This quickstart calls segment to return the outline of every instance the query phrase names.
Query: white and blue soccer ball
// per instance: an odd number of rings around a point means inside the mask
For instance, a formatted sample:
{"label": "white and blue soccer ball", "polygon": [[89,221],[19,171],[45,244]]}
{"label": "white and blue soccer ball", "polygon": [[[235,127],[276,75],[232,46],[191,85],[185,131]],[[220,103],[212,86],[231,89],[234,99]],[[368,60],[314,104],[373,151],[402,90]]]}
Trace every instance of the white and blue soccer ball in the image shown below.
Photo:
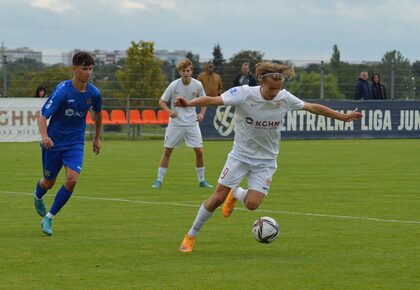
{"label": "white and blue soccer ball", "polygon": [[263,243],[270,243],[277,239],[279,232],[279,226],[277,222],[277,221],[270,217],[259,217],[254,223],[252,227],[252,232],[254,237],[258,242]]}

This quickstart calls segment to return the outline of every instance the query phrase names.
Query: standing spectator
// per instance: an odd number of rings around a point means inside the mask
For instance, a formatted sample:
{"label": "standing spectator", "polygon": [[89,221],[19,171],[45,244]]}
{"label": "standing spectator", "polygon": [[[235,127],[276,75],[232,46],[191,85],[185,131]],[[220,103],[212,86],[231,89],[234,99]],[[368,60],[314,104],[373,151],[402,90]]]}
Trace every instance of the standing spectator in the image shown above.
{"label": "standing spectator", "polygon": [[250,72],[249,68],[249,64],[246,62],[242,64],[241,73],[237,75],[233,81],[233,87],[245,85],[254,86],[258,85],[257,84],[256,79],[254,78]]}
{"label": "standing spectator", "polygon": [[33,97],[38,98],[45,98],[46,96],[46,91],[45,87],[41,86],[38,86],[37,90],[36,88],[35,96]]}
{"label": "standing spectator", "polygon": [[[63,207],[70,198],[76,185],[83,166],[86,119],[86,115],[89,110],[95,111],[95,135],[92,149],[95,154],[99,154],[101,147],[100,135],[102,120],[100,112],[102,108],[102,97],[100,91],[88,81],[93,74],[94,59],[90,53],[80,51],[74,54],[72,61],[73,69],[73,75],[72,79],[61,82],[42,107],[38,121],[41,140],[43,176],[37,183],[34,195],[34,203],[37,213],[42,217],[41,226],[44,233],[52,236],[52,220]],[[54,185],[59,173],[63,166],[65,170],[65,181],[56,194],[55,199],[47,214],[45,203],[43,197]]]}
{"label": "standing spectator", "polygon": [[220,96],[222,92],[222,83],[220,75],[218,73],[214,72],[214,66],[212,61],[211,60],[206,63],[206,65],[204,71],[199,74],[197,78],[203,85],[205,92],[207,96]]}
{"label": "standing spectator", "polygon": [[198,115],[195,108],[191,108],[175,107],[176,98],[180,95],[184,96],[188,101],[206,94],[201,83],[192,77],[193,68],[192,62],[188,59],[182,59],[176,66],[181,77],[171,82],[163,94],[159,102],[160,107],[164,110],[168,111],[170,117],[168,126],[166,130],[164,142],[164,151],[159,164],[157,179],[153,183],[152,188],[161,188],[164,176],[166,173],[171,155],[174,149],[180,145],[183,140],[185,140],[186,145],[194,149],[196,156],[196,171],[199,182],[199,187],[214,187],[205,181],[205,172],[203,152],[203,142],[201,133],[198,122],[201,122],[204,118],[206,107],[202,107]]}
{"label": "standing spectator", "polygon": [[358,100],[366,100],[371,99],[371,95],[370,88],[368,81],[368,72],[366,71],[362,71],[361,73],[360,71],[360,76],[358,80],[357,81],[355,88],[355,99]]}
{"label": "standing spectator", "polygon": [[385,100],[386,98],[386,91],[385,86],[381,83],[380,82],[380,75],[376,73],[372,75],[371,79],[372,81],[370,86],[372,99],[377,100]]}

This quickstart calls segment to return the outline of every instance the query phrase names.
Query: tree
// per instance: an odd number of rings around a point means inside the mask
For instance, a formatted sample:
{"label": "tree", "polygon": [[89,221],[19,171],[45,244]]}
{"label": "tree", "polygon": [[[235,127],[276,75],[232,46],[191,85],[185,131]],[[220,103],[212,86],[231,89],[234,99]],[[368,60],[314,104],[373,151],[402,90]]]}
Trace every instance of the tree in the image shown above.
{"label": "tree", "polygon": [[381,60],[380,64],[378,68],[379,72],[381,76],[381,82],[386,86],[387,90],[387,98],[391,97],[392,90],[391,83],[392,75],[394,75],[394,99],[404,99],[412,97],[412,69],[409,60],[403,56],[400,52],[396,50],[392,50],[385,53]]}
{"label": "tree", "polygon": [[214,71],[220,74],[223,74],[224,72],[225,59],[223,57],[223,53],[222,55],[221,49],[219,44],[216,44],[213,49],[213,57]]}
{"label": "tree", "polygon": [[160,98],[167,85],[167,82],[161,68],[161,61],[155,58],[154,57],[154,44],[151,42],[146,42],[142,41],[136,42],[133,41],[127,51],[127,56],[124,62],[124,66],[120,69],[116,71],[116,78],[120,83],[122,91],[115,96],[123,98],[129,97],[132,98]]}
{"label": "tree", "polygon": [[330,60],[330,63],[332,70],[336,70],[339,67],[340,63],[340,52],[337,45],[335,44],[334,43],[333,49],[333,53]]}
{"label": "tree", "polygon": [[201,70],[200,58],[199,54],[194,54],[190,51],[184,56],[187,58],[192,62],[193,66],[193,72],[192,77],[195,78],[197,77]]}
{"label": "tree", "polygon": [[[303,70],[297,77],[290,82],[290,86],[286,83],[290,88],[290,91],[294,94],[300,98],[305,99],[320,99],[320,74],[313,72],[308,73]],[[324,77],[324,94],[327,99],[344,99],[344,95],[339,92],[338,85],[337,77],[331,74],[326,74]]]}

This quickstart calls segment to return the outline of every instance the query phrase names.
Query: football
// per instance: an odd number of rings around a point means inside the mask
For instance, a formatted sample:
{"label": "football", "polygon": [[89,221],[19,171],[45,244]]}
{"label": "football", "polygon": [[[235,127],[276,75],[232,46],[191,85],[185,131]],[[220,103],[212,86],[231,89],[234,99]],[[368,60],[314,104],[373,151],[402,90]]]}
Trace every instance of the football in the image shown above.
{"label": "football", "polygon": [[279,232],[279,226],[277,222],[273,218],[269,217],[262,217],[257,219],[254,223],[252,227],[252,232],[256,240],[261,243],[270,243],[277,239]]}

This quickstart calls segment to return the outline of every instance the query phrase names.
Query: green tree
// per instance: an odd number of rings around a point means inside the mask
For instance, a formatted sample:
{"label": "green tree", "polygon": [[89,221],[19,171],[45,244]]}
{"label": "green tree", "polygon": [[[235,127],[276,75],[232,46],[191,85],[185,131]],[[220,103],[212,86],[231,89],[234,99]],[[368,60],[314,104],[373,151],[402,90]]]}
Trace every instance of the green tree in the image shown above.
{"label": "green tree", "polygon": [[151,42],[146,42],[142,41],[136,42],[133,41],[127,51],[127,56],[125,59],[123,68],[116,71],[116,77],[119,82],[122,89],[121,92],[116,94],[117,97],[126,98],[126,97],[135,98],[160,98],[167,85],[167,81],[161,67],[161,61],[155,58],[154,57],[154,44]]}
{"label": "green tree", "polygon": [[403,56],[400,52],[396,50],[392,50],[385,53],[381,60],[379,65],[378,70],[381,76],[381,82],[386,86],[387,90],[387,98],[391,98],[391,84],[392,72],[394,72],[394,99],[404,99],[412,97],[412,69],[409,60]]}
{"label": "green tree", "polygon": [[[290,91],[295,95],[303,99],[320,99],[320,74],[313,72],[308,73],[303,70],[296,78],[292,80],[288,86]],[[326,99],[344,99],[344,95],[339,92],[338,85],[337,77],[331,74],[326,74],[324,77],[324,95]]]}
{"label": "green tree", "polygon": [[220,45],[218,44],[216,44],[213,49],[213,57],[214,71],[222,75],[224,72],[225,58],[224,60]]}
{"label": "green tree", "polygon": [[330,61],[330,63],[332,70],[337,70],[340,64],[340,52],[337,45],[335,43],[333,47],[333,52]]}
{"label": "green tree", "polygon": [[184,56],[187,58],[192,62],[193,66],[193,72],[192,77],[196,78],[200,72],[201,70],[200,58],[199,54],[194,54],[190,51]]}

